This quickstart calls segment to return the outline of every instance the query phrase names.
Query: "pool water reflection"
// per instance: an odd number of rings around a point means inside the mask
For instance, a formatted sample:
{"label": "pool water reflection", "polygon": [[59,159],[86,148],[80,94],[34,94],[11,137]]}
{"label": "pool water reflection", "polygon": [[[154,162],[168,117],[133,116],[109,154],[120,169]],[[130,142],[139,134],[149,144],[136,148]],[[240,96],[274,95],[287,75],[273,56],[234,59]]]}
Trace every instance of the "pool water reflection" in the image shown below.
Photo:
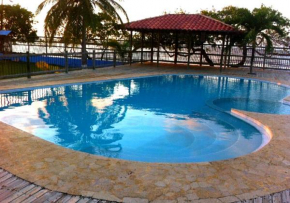
{"label": "pool water reflection", "polygon": [[[11,92],[4,92],[0,94],[1,107],[0,116],[1,121],[46,140],[64,147],[93,154],[114,158],[137,161],[175,163],[215,161],[238,157],[251,153],[260,147],[263,137],[260,132],[250,125],[224,112],[207,105],[208,100],[227,112],[232,107],[237,107],[247,111],[254,108],[251,102],[263,100],[276,103],[290,94],[289,89],[278,85],[251,80],[222,77],[181,75],[160,76],[112,81],[40,88]],[[277,106],[262,102],[255,102],[255,109],[269,111],[273,113],[287,113],[290,108],[285,105]],[[248,100],[243,98],[251,99],[247,105]]]}

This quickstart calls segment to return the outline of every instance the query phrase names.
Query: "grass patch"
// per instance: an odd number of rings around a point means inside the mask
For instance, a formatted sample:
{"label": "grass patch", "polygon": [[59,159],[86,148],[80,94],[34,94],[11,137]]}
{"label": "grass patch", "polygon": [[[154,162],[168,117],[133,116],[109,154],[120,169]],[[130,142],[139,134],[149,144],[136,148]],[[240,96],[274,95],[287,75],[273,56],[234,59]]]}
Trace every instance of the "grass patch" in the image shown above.
{"label": "grass patch", "polygon": [[[0,60],[0,76],[6,76],[10,75],[23,74],[27,73],[27,63],[25,62],[16,61],[6,60]],[[53,65],[51,65],[40,63],[30,63],[30,68],[31,72],[51,71],[54,70],[56,71],[61,69],[61,67]]]}

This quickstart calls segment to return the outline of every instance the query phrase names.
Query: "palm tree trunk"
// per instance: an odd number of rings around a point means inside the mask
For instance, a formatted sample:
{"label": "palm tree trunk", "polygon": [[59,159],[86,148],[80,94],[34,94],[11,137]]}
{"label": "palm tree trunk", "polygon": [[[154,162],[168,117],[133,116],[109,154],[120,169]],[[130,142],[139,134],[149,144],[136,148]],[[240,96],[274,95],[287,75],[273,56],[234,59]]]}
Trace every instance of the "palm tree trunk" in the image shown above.
{"label": "palm tree trunk", "polygon": [[214,66],[214,63],[213,62],[209,57],[207,53],[203,48],[199,49],[196,49],[192,48],[193,52],[198,51],[200,51],[202,56],[203,56],[206,61],[210,66]]}
{"label": "palm tree trunk", "polygon": [[201,51],[201,53],[207,62],[210,66],[214,66],[214,63],[213,62],[209,57],[205,50],[202,48]]}
{"label": "palm tree trunk", "polygon": [[86,36],[87,38],[86,33],[86,26],[84,21],[85,21],[83,18],[82,33],[82,50],[81,48],[82,52],[82,67],[87,67],[87,59],[86,46],[87,40]]}
{"label": "palm tree trunk", "polygon": [[250,73],[248,74],[256,74],[254,73],[253,72],[253,67],[255,56],[256,45],[255,42],[252,44],[252,53],[250,67]]}
{"label": "palm tree trunk", "polygon": [[243,66],[244,66],[244,65],[246,61],[247,56],[247,52],[248,50],[246,45],[244,45],[243,48],[243,55],[242,60],[237,64],[232,66],[236,67]]}

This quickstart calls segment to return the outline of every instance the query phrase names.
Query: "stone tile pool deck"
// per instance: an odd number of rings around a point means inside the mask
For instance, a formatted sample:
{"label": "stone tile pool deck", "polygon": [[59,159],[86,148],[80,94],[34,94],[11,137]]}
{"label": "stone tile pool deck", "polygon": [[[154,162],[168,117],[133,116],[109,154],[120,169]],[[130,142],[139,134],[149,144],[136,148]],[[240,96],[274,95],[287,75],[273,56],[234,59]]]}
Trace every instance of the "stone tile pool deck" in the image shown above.
{"label": "stone tile pool deck", "polygon": [[[162,164],[134,162],[105,158],[63,148],[43,140],[32,135],[0,122],[0,167],[25,180],[48,189],[74,195],[79,195],[120,202],[145,202],[149,201],[156,202],[184,202],[188,201],[201,202],[231,202],[254,198],[282,191],[290,188],[290,115],[272,115],[238,111],[241,113],[260,122],[271,129],[273,137],[270,143],[262,149],[249,155],[230,160],[196,164]],[[108,68],[92,70],[75,71],[68,74],[59,74],[34,77],[30,80],[23,78],[4,80],[0,81],[0,90],[90,81],[151,75],[171,74],[195,74],[220,75],[219,70],[214,68],[189,68],[164,65],[160,67],[148,65],[135,65],[112,68]],[[248,69],[227,69],[221,74],[239,77],[251,77],[283,84],[290,85],[290,71],[256,70],[257,76],[247,75]]]}

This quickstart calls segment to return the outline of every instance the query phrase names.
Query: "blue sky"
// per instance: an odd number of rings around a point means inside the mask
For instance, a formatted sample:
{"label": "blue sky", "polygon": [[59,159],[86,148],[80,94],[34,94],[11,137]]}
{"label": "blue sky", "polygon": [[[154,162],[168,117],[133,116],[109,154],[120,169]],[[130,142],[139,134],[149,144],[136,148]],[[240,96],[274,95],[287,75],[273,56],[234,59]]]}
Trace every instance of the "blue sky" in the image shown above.
{"label": "blue sky", "polygon": [[[270,6],[279,11],[286,17],[290,19],[290,0],[200,0],[137,0],[121,0],[119,3],[124,7],[128,14],[131,21],[162,15],[164,11],[173,13],[175,10],[180,8],[184,10],[189,13],[196,13],[204,9],[209,9],[213,8],[220,9],[226,6],[232,5],[239,7],[245,7],[251,10],[256,7],[260,7],[262,3],[267,6]],[[19,4],[23,7],[35,13],[37,6],[44,0],[12,0],[14,4]],[[36,17],[38,24],[34,26],[37,28],[39,36],[43,34],[43,22],[46,11],[44,10],[41,14]],[[9,0],[4,0],[4,4],[8,3],[11,4]]]}

